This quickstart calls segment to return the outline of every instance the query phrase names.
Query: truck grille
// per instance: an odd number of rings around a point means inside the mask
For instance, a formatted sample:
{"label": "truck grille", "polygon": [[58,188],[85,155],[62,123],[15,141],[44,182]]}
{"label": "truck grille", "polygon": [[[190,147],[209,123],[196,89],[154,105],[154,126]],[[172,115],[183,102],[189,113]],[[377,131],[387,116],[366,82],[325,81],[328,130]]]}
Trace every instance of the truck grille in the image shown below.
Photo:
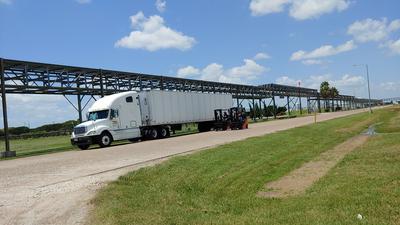
{"label": "truck grille", "polygon": [[75,135],[78,134],[84,134],[86,131],[85,127],[75,127],[74,129],[74,133]]}

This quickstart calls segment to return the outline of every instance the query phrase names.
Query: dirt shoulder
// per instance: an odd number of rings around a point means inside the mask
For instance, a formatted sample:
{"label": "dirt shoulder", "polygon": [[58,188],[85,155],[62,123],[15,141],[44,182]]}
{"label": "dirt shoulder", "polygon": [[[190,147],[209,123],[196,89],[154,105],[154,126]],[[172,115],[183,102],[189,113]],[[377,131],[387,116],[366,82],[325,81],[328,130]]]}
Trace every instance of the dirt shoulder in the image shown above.
{"label": "dirt shoulder", "polygon": [[315,182],[324,176],[339,162],[349,153],[364,144],[368,140],[368,135],[364,134],[352,138],[323,153],[313,160],[304,164],[299,168],[291,172],[287,175],[275,181],[265,184],[265,191],[260,191],[257,195],[261,197],[272,198],[280,198],[293,196],[303,194]]}

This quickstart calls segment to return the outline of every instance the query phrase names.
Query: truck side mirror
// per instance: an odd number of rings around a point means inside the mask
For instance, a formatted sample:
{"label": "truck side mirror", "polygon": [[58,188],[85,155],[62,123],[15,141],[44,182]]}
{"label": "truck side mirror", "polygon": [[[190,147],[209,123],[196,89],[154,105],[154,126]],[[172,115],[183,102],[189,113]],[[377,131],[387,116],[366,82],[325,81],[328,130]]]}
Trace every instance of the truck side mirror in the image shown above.
{"label": "truck side mirror", "polygon": [[114,110],[112,108],[110,111],[110,119],[113,119],[114,117]]}
{"label": "truck side mirror", "polygon": [[117,118],[118,116],[118,110],[111,109],[110,118],[111,119]]}

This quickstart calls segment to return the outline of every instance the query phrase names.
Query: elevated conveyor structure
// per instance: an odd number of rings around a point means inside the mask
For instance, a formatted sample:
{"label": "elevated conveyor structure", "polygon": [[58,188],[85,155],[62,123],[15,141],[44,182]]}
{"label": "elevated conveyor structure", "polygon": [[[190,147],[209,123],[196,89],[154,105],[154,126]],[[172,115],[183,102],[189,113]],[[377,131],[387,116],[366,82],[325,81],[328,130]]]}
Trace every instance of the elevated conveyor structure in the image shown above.
{"label": "elevated conveyor structure", "polygon": [[[130,90],[138,90],[136,91],[155,89],[177,91],[219,93],[230,93],[236,101],[236,105],[240,105],[242,100],[251,100],[254,107],[256,99],[261,106],[262,101],[269,99],[271,103],[275,106],[275,97],[287,97],[287,106],[289,115],[291,106],[300,104],[300,109],[302,109],[301,102],[301,98],[307,98],[307,108],[310,109],[311,102],[318,106],[318,110],[321,111],[321,99],[317,90],[306,88],[275,84],[267,84],[258,86],[226,83],[179,78],[173,77],[130,72],[60,65],[17,60],[5,59],[0,59],[1,90],[6,151],[2,153],[2,157],[15,154],[10,151],[8,132],[7,107],[6,94],[34,94],[63,95],[73,106],[77,111],[80,119],[82,122],[82,112],[85,107],[82,103],[83,97],[88,96],[92,99],[96,99],[97,96],[103,96]],[[349,96],[341,95],[331,101],[341,102],[348,107],[343,108],[350,109],[361,107],[365,107],[369,104],[367,99],[360,99]],[[69,96],[77,96],[77,107],[66,97]],[[381,100],[372,100],[373,105],[381,104]]]}

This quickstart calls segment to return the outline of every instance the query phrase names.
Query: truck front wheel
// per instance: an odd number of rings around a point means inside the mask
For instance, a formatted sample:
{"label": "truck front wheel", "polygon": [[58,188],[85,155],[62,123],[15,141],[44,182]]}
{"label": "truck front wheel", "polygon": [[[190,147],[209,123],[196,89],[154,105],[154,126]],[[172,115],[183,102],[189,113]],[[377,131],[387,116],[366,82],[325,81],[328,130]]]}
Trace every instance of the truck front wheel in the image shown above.
{"label": "truck front wheel", "polygon": [[110,146],[112,142],[112,138],[110,134],[106,132],[104,132],[100,135],[99,139],[99,143],[100,147],[106,147]]}

